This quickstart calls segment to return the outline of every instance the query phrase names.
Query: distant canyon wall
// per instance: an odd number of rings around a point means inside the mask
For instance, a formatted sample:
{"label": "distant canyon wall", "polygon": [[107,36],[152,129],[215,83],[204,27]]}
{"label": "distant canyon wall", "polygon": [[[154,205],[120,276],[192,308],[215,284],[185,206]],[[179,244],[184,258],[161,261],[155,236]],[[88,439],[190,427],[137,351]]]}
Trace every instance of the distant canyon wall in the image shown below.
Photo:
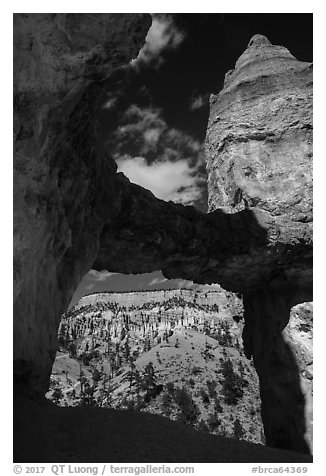
{"label": "distant canyon wall", "polygon": [[118,306],[128,308],[132,306],[138,307],[146,303],[152,302],[160,304],[169,300],[178,299],[187,302],[195,303],[200,306],[201,305],[207,306],[218,305],[220,310],[228,308],[233,308],[233,315],[239,315],[240,318],[243,313],[242,301],[234,294],[221,289],[216,291],[208,291],[185,289],[167,289],[163,290],[143,291],[110,292],[96,293],[81,297],[75,307],[77,309],[85,305],[94,304],[99,301],[104,302],[116,303]]}

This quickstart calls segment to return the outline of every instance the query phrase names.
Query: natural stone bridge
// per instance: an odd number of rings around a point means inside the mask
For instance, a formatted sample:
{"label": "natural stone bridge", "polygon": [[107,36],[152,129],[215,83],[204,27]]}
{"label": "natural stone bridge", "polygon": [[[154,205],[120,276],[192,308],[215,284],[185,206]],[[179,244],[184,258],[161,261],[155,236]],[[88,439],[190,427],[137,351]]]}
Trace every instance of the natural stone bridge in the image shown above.
{"label": "natural stone bridge", "polygon": [[205,215],[192,208],[162,201],[116,172],[116,165],[101,148],[98,138],[97,113],[110,73],[137,55],[150,25],[149,14],[14,14],[14,130],[15,134],[14,177],[14,377],[16,391],[28,396],[45,394],[56,350],[59,321],[82,277],[92,268],[125,273],[141,273],[161,269],[166,277],[190,279],[198,283],[219,282],[225,289],[243,293],[245,309],[245,341],[247,356],[252,356],[260,379],[263,421],[268,445],[307,452],[304,396],[301,389],[297,364],[281,333],[288,322],[290,308],[298,303],[312,299],[312,182],[311,176],[312,126],[312,70],[310,64],[297,61],[285,48],[271,45],[266,38],[259,35],[254,36],[232,72],[227,74],[223,91],[212,97],[206,144],[209,199],[209,213]]}

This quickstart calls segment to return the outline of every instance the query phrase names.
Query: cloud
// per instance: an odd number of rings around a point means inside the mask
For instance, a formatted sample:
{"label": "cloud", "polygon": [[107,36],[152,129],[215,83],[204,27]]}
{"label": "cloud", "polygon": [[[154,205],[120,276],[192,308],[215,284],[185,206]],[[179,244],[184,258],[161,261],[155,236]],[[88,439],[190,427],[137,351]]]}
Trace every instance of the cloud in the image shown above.
{"label": "cloud", "polygon": [[106,103],[102,106],[103,109],[110,110],[114,109],[115,105],[116,107],[117,102],[117,98],[110,98],[112,99],[108,99]]}
{"label": "cloud", "polygon": [[117,158],[125,154],[143,156],[157,149],[158,144],[164,131],[167,127],[166,123],[161,117],[161,113],[160,109],[154,108],[141,108],[133,103],[124,113],[117,128],[110,136],[109,142],[110,148]]}
{"label": "cloud", "polygon": [[121,115],[118,127],[108,136],[107,145],[111,155],[118,165],[118,171],[123,173],[133,182],[153,192],[156,197],[167,201],[171,200],[178,203],[197,206],[201,211],[206,211],[207,195],[207,187],[204,150],[204,145],[185,132],[169,126],[165,120],[160,109],[151,107],[143,107],[133,104]]}
{"label": "cloud", "polygon": [[175,279],[174,281],[173,279],[173,286],[179,288],[184,288],[197,290],[197,289],[203,292],[214,291],[219,291],[222,289],[220,285],[216,283],[214,283],[210,285],[203,285],[197,284],[190,280],[179,279]]}
{"label": "cloud", "polygon": [[158,128],[153,128],[146,130],[144,133],[144,137],[145,143],[151,146],[156,146],[162,131]]}
{"label": "cloud", "polygon": [[107,271],[98,271],[91,269],[88,274],[89,277],[93,280],[97,282],[103,282],[107,280],[109,278],[115,275],[117,273],[111,273]]}
{"label": "cloud", "polygon": [[186,288],[191,289],[196,287],[196,285],[192,282],[194,281],[187,280],[177,279],[179,280],[174,280],[174,283],[175,287],[180,288]]}
{"label": "cloud", "polygon": [[176,49],[181,44],[185,37],[185,34],[176,27],[171,16],[167,14],[153,14],[152,24],[146,36],[146,43],[140,51],[136,59],[131,61],[132,66],[137,67],[142,63],[148,64],[151,63],[154,67],[158,67],[163,62],[162,53],[167,50]]}
{"label": "cloud", "polygon": [[168,279],[163,277],[164,278],[155,277],[157,278],[155,278],[147,284],[149,285],[147,286],[152,286],[159,285],[167,281],[168,281]]}
{"label": "cloud", "polygon": [[124,113],[120,119],[119,125],[109,136],[107,143],[115,159],[124,155],[144,157],[150,162],[167,159],[173,161],[188,157],[190,161],[196,162],[199,160],[204,162],[203,155],[203,144],[196,140],[188,134],[182,131],[169,126],[163,117],[161,109],[150,107],[140,107],[133,103]]}
{"label": "cloud", "polygon": [[196,110],[200,109],[204,106],[208,104],[208,102],[209,94],[201,94],[191,98],[189,107],[190,107],[191,110]]}
{"label": "cloud", "polygon": [[118,168],[118,172],[122,172],[133,182],[153,192],[156,197],[167,201],[171,200],[180,203],[190,205],[200,198],[201,193],[197,186],[198,178],[196,175],[196,170],[190,167],[187,160],[183,159],[176,162],[158,162],[150,164],[142,157],[129,158],[125,158],[117,160]]}

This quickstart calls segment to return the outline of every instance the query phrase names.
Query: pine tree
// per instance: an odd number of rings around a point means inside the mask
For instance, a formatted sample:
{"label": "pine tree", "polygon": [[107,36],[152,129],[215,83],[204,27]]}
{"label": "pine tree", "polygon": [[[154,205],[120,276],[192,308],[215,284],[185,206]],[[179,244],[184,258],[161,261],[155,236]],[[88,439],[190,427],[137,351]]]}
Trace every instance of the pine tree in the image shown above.
{"label": "pine tree", "polygon": [[155,370],[152,362],[150,362],[145,366],[142,378],[143,383],[143,387],[146,391],[147,390],[155,388],[156,384],[156,380]]}
{"label": "pine tree", "polygon": [[179,420],[185,423],[194,424],[196,421],[199,414],[199,410],[197,406],[190,395],[185,387],[180,388],[176,388],[174,392],[174,399],[179,407],[180,412],[179,416]]}
{"label": "pine tree", "polygon": [[222,362],[221,370],[223,377],[222,386],[222,390],[224,395],[225,403],[232,405],[236,405],[241,398],[242,398],[244,393],[243,388],[246,383],[241,376],[234,372],[232,361],[228,358]]}
{"label": "pine tree", "polygon": [[130,346],[127,338],[125,344],[124,349],[124,358],[125,358],[127,362],[130,356]]}
{"label": "pine tree", "polygon": [[243,428],[239,419],[237,417],[233,425],[233,436],[238,439],[241,440],[243,440],[246,434]]}
{"label": "pine tree", "polygon": [[55,382],[55,385],[51,397],[52,400],[57,406],[63,398],[64,396],[61,388],[59,382]]}
{"label": "pine tree", "polygon": [[96,368],[92,371],[93,386],[97,387],[100,380],[101,380],[102,376],[101,372]]}
{"label": "pine tree", "polygon": [[219,427],[221,425],[221,421],[218,416],[218,414],[214,411],[208,415],[207,424],[207,425],[211,432],[212,431],[216,431]]}
{"label": "pine tree", "polygon": [[208,343],[207,338],[205,341],[205,346],[204,353],[203,351],[205,361],[213,357],[212,356],[212,355],[210,351],[211,350],[211,346]]}
{"label": "pine tree", "polygon": [[67,329],[67,328],[66,324],[62,322],[59,329],[58,337],[58,341],[61,346],[65,348],[66,348],[68,340]]}
{"label": "pine tree", "polygon": [[112,403],[112,393],[111,380],[109,374],[108,376],[104,370],[103,372],[102,387],[99,391],[99,396],[98,400],[99,406],[104,407],[110,407]]}
{"label": "pine tree", "polygon": [[87,381],[86,381],[83,388],[83,392],[81,393],[81,397],[80,402],[81,406],[96,406],[97,404],[94,393],[95,393],[95,389],[94,385],[92,385]]}
{"label": "pine tree", "polygon": [[74,342],[71,342],[69,345],[68,349],[69,353],[69,357],[71,358],[75,358],[77,355],[77,348]]}
{"label": "pine tree", "polygon": [[87,378],[86,378],[83,370],[81,364],[80,366],[80,371],[79,380],[78,378],[80,385],[80,395],[82,394],[84,390],[84,386],[87,381]]}
{"label": "pine tree", "polygon": [[127,378],[129,382],[129,388],[131,389],[132,387],[135,383],[135,373],[136,367],[134,361],[135,360],[131,357],[129,357],[129,370],[127,373]]}
{"label": "pine tree", "polygon": [[111,337],[109,331],[106,339],[106,349],[105,354],[109,357],[110,357],[110,353],[111,341]]}
{"label": "pine tree", "polygon": [[164,392],[162,398],[162,403],[161,403],[163,411],[166,415],[170,414],[171,410],[172,398],[171,394],[167,392]]}
{"label": "pine tree", "polygon": [[209,432],[209,429],[207,425],[203,419],[202,419],[200,420],[199,420],[197,428],[200,431],[205,432]]}

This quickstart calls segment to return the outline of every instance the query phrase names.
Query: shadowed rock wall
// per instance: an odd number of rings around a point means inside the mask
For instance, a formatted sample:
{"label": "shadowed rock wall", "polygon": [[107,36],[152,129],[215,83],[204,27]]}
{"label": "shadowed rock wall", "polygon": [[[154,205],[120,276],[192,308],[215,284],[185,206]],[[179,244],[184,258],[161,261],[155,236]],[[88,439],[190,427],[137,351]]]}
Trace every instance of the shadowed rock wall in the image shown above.
{"label": "shadowed rock wall", "polygon": [[26,391],[45,393],[57,343],[57,329],[61,315],[66,309],[73,293],[83,275],[89,270],[97,254],[99,235],[105,222],[119,210],[119,197],[114,179],[116,167],[114,163],[108,161],[98,145],[96,124],[94,119],[106,78],[115,69],[137,56],[151,22],[149,14],[14,14],[14,276],[14,363],[15,381]]}

